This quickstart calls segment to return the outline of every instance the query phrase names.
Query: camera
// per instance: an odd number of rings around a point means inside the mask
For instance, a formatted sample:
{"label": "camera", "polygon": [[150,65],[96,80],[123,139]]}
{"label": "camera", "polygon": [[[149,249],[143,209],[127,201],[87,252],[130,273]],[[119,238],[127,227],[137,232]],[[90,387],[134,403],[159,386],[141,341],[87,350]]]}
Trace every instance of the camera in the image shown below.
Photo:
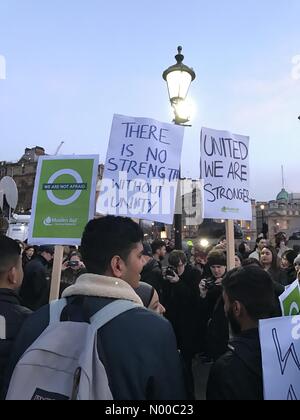
{"label": "camera", "polygon": [[165,273],[165,276],[175,277],[176,274],[178,274],[176,268],[172,267],[173,266],[168,266]]}
{"label": "camera", "polygon": [[213,280],[206,280],[205,282],[205,286],[207,290],[208,290],[212,289],[215,285],[215,281]]}
{"label": "camera", "polygon": [[68,261],[67,266],[70,267],[78,267],[79,265],[79,261]]}

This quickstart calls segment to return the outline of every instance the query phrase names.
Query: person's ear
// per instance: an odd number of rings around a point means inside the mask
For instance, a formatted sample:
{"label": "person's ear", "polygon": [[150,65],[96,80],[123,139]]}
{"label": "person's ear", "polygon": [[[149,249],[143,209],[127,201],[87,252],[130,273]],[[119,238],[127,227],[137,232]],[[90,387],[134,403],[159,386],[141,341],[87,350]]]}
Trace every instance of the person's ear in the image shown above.
{"label": "person's ear", "polygon": [[241,315],[243,308],[242,304],[238,301],[234,301],[232,306],[233,312],[235,316],[235,317],[239,318]]}
{"label": "person's ear", "polygon": [[120,278],[122,278],[122,276],[126,267],[126,266],[123,260],[120,256],[114,256],[112,259],[110,264],[113,277]]}
{"label": "person's ear", "polygon": [[16,267],[12,267],[8,272],[8,274],[7,278],[9,283],[13,285],[16,285],[17,283],[17,271]]}

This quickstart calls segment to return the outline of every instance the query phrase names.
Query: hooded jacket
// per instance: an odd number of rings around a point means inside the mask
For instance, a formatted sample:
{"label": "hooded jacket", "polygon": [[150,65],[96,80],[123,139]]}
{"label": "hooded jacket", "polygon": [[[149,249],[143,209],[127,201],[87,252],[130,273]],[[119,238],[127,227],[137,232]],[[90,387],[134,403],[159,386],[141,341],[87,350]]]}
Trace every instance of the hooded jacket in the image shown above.
{"label": "hooded jacket", "polygon": [[[176,400],[185,399],[185,393],[182,370],[176,347],[175,337],[171,326],[163,317],[143,308],[141,300],[127,283],[119,279],[89,274],[84,274],[78,278],[76,284],[66,289],[62,296],[67,298],[68,303],[61,314],[61,321],[86,321],[98,311],[109,303],[117,299],[123,299],[133,301],[141,306],[120,315],[101,328],[98,332],[98,350],[99,356],[105,366],[112,395],[117,400]],[[6,390],[15,365],[23,353],[44,330],[49,322],[49,304],[32,315],[25,324],[18,338],[15,351],[6,380],[5,386]]]}
{"label": "hooded jacket", "polygon": [[254,329],[243,332],[238,336],[232,339],[229,344],[227,353],[222,356],[218,360],[213,366],[209,376],[207,388],[207,400],[263,400],[263,384],[262,371],[261,350],[258,329]]}
{"label": "hooded jacket", "polygon": [[26,307],[27,307],[34,311],[38,309],[49,302],[50,280],[50,276],[47,271],[48,263],[46,259],[43,256],[39,255],[32,260],[25,266],[24,273],[24,277],[20,292],[20,295]]}

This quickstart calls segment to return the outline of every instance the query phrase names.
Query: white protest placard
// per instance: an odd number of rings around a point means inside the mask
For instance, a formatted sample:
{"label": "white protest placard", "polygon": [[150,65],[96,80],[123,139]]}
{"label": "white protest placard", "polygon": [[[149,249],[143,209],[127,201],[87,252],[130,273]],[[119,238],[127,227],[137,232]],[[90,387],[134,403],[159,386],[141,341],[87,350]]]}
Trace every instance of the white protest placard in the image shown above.
{"label": "white protest placard", "polygon": [[286,317],[269,319],[260,321],[259,328],[262,357],[264,388],[264,396],[265,400],[300,400],[300,316]]}
{"label": "white protest placard", "polygon": [[280,303],[283,316],[291,316],[300,314],[300,290],[299,281],[297,280],[289,286],[287,288],[285,291],[279,298]]}
{"label": "white protest placard", "polygon": [[252,213],[249,186],[249,137],[230,133],[231,132],[215,130],[207,128],[202,128],[201,133],[201,155],[200,164],[201,178],[204,182],[204,218],[231,220],[252,220]]}
{"label": "white protest placard", "polygon": [[131,117],[119,115],[115,115],[113,120],[104,173],[96,209],[99,214],[106,214],[119,215],[171,224],[173,219],[178,180],[180,175],[180,164],[184,131],[183,127],[177,125],[162,123],[152,119]]}

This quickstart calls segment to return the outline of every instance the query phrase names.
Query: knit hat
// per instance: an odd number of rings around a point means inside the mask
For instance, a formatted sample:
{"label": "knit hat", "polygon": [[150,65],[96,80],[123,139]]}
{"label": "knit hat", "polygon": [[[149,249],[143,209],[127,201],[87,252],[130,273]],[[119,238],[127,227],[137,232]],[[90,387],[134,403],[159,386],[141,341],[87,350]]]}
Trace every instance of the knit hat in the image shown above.
{"label": "knit hat", "polygon": [[56,248],[52,245],[43,245],[39,247],[39,252],[41,253],[45,252],[50,254],[53,255],[54,255],[55,249]]}

